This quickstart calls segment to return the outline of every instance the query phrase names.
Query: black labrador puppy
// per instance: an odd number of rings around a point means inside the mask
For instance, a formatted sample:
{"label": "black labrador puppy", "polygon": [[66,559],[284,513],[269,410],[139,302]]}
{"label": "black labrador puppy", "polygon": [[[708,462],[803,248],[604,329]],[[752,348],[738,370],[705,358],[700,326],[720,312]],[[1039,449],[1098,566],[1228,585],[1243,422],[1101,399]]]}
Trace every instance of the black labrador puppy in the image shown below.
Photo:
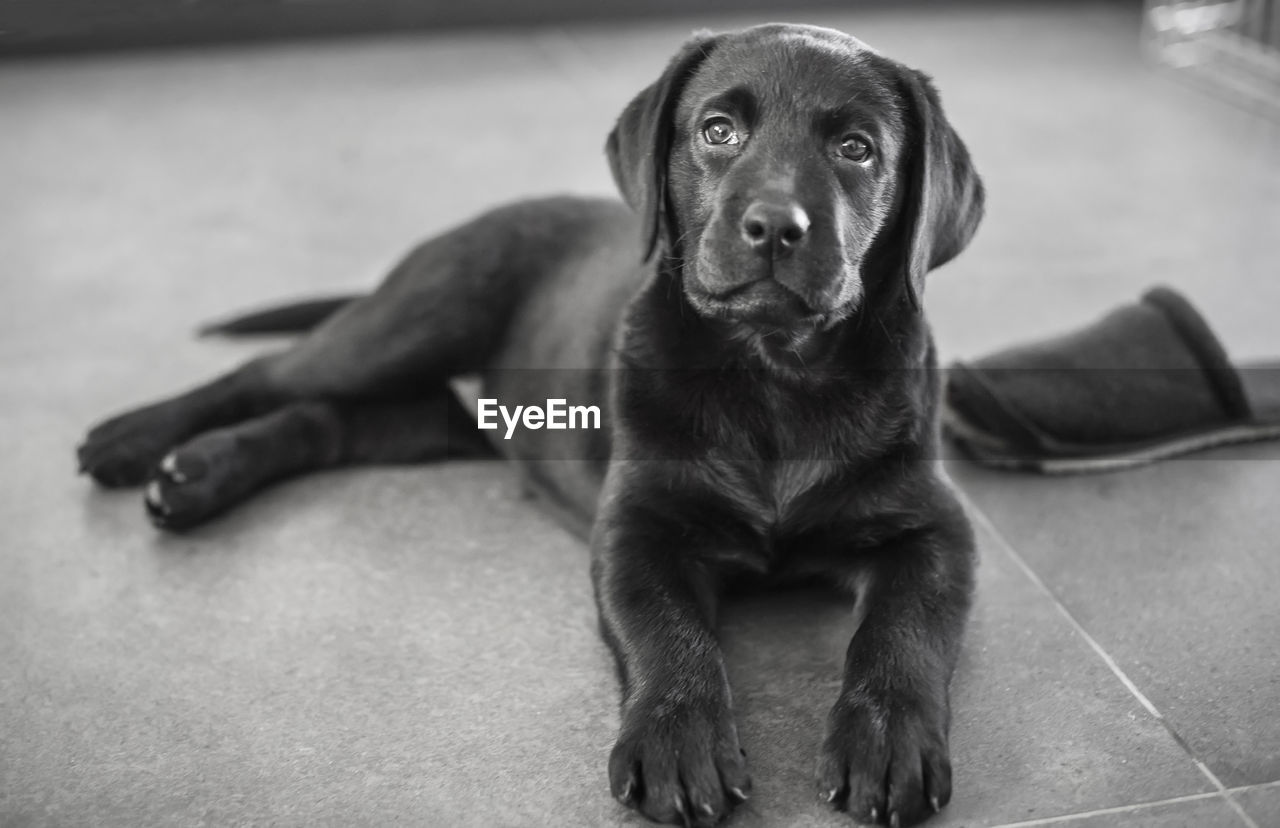
{"label": "black labrador puppy", "polygon": [[[949,689],[973,581],[973,535],[958,500],[936,471],[934,351],[919,303],[927,271],[955,257],[969,243],[982,215],[983,188],[928,79],[840,32],[806,26],[766,25],[735,33],[697,36],[625,110],[606,145],[613,174],[628,204],[566,197],[525,202],[498,209],[419,246],[373,294],[347,303],[285,309],[264,327],[316,327],[294,344],[181,396],[116,417],[92,429],[79,452],[82,468],[107,487],[148,483],[146,507],[161,528],[190,528],[282,476],[339,464],[413,461],[497,450],[516,462],[539,489],[591,531],[592,571],[604,637],[616,656],[622,684],[621,730],[608,767],[613,795],[654,820],[705,825],[720,821],[751,790],[714,628],[718,595],[737,581],[782,582],[819,578],[855,593],[862,621],[848,648],[842,690],[830,714],[817,772],[820,797],[865,822],[909,825],[940,809],[950,798]],[[516,428],[482,432],[452,389],[451,378],[480,373],[487,396],[506,406],[549,400],[602,407],[602,429]]]}

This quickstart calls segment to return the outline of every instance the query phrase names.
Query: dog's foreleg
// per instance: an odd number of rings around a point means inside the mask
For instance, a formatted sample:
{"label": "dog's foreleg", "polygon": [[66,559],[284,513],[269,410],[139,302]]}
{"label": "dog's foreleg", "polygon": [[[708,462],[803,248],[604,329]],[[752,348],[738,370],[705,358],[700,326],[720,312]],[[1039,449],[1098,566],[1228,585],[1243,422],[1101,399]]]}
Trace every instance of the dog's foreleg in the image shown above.
{"label": "dog's foreleg", "polygon": [[593,542],[593,575],[604,636],[615,654],[622,683],[621,730],[608,767],[613,796],[655,821],[697,825],[713,825],[749,794],[750,784],[732,713],[731,696],[719,647],[712,630],[716,596],[711,578],[688,555],[677,526],[664,527],[654,513],[633,511],[609,498],[597,519]]}
{"label": "dog's foreleg", "polygon": [[828,802],[845,809],[859,822],[909,826],[933,814],[950,801],[951,775],[948,741],[950,719],[949,682],[956,662],[973,580],[973,536],[961,509],[947,493],[944,516],[926,527],[913,529],[895,541],[862,557],[868,582],[864,597],[867,612],[848,648],[841,693],[830,714],[818,769],[819,792]]}

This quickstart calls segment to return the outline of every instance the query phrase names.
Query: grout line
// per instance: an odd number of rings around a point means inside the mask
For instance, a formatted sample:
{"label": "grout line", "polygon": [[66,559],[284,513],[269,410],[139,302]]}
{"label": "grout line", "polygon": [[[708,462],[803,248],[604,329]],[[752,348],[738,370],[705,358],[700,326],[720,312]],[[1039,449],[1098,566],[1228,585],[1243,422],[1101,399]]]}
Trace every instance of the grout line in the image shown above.
{"label": "grout line", "polygon": [[1226,802],[1236,813],[1243,822],[1250,828],[1260,828],[1257,824],[1236,800],[1224,788],[1223,796]]}
{"label": "grout line", "polygon": [[1051,817],[1001,824],[994,828],[1031,828],[1035,826],[1058,825],[1088,818],[1126,813],[1132,813],[1168,805],[1212,799],[1223,797],[1218,791],[1202,793],[1131,805],[1106,808]]}
{"label": "grout line", "polygon": [[1237,815],[1250,828],[1260,828],[1256,823],[1229,794],[1227,788],[1209,768],[1196,756],[1187,743],[1149,699],[1138,688],[1114,660],[1072,614],[1069,610],[1014,548],[988,517],[967,495],[962,492],[961,496],[975,521],[980,523],[994,538],[1005,553],[1034,585],[1050,599],[1059,612],[1104,662],[1111,671],[1136,699],[1164,728]]}
{"label": "grout line", "polygon": [[1269,782],[1238,786],[1227,789],[1227,793],[1231,794],[1247,792],[1258,790],[1265,790],[1280,787],[1280,780]]}
{"label": "grout line", "polygon": [[1132,813],[1164,806],[1220,798],[1226,799],[1225,794],[1239,793],[1248,791],[1268,789],[1280,786],[1280,781],[1241,786],[1228,789],[1224,792],[1215,791],[1169,798],[1123,806],[1113,807],[1009,823],[1003,823],[993,828],[1033,828],[1037,826],[1058,825],[1081,819],[1127,813]]}
{"label": "grout line", "polygon": [[1240,786],[1224,790],[1223,794],[1227,802],[1250,828],[1258,828],[1257,824],[1236,800],[1233,794],[1249,791],[1275,788],[1280,786],[1280,780],[1264,783],[1254,785]]}

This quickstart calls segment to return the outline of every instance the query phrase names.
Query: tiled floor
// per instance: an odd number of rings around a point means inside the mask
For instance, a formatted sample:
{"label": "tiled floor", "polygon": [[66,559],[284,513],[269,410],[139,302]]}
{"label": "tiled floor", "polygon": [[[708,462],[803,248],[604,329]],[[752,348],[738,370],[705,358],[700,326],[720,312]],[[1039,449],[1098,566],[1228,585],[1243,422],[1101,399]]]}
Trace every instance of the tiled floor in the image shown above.
{"label": "tiled floor", "polygon": [[[603,770],[616,723],[612,669],[596,636],[583,548],[524,500],[499,464],[335,472],[279,487],[227,518],[185,537],[159,536],[146,525],[137,493],[101,493],[72,474],[72,450],[84,427],[106,413],[191,383],[242,359],[254,345],[193,340],[195,323],[261,300],[367,286],[412,241],[497,201],[549,191],[609,192],[601,142],[614,117],[692,28],[753,23],[752,19],[691,19],[669,22],[0,63],[0,423],[6,436],[0,500],[0,825],[397,824],[499,826],[639,824],[608,798]],[[1280,826],[1280,516],[1280,448],[1255,445],[1113,476],[1037,480],[949,464],[975,513],[983,559],[978,599],[954,691],[956,798],[934,825]],[[967,11],[956,5],[928,11],[773,15],[836,25],[933,74],[989,185],[989,217],[974,247],[932,280],[928,306],[945,353],[970,356],[1080,322],[1162,280],[1190,294],[1238,357],[1279,354],[1280,130],[1172,82],[1139,62],[1135,14],[1112,5]],[[727,614],[724,638],[758,790],[734,825],[846,825],[817,804],[808,778],[849,628],[844,605],[819,595],[750,598]]]}

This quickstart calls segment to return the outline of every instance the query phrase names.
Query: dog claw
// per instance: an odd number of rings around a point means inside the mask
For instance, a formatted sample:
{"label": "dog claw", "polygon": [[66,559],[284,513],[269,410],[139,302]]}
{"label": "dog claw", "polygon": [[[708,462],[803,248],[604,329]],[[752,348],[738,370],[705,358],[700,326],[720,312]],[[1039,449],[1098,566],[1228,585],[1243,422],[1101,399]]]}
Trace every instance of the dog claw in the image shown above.
{"label": "dog claw", "polygon": [[879,822],[879,813],[877,808],[873,807],[870,810],[870,822],[874,824]]}
{"label": "dog claw", "polygon": [[833,803],[836,799],[839,793],[839,788],[834,788],[825,793],[823,799],[828,803]]}
{"label": "dog claw", "polygon": [[941,806],[938,797],[935,795],[930,797],[930,804],[934,813],[939,813],[941,810]]}
{"label": "dog claw", "polygon": [[692,827],[690,803],[678,792],[674,795],[674,806],[681,819],[682,824],[688,828]]}
{"label": "dog claw", "polygon": [[186,477],[178,468],[175,454],[170,454],[165,456],[160,465],[160,469],[175,482],[180,484],[186,482]]}
{"label": "dog claw", "polygon": [[900,828],[900,818],[898,812],[894,811],[890,813],[889,824],[892,828]]}
{"label": "dog claw", "polygon": [[708,803],[704,803],[700,809],[705,815],[710,816],[714,815],[715,811],[714,807]]}
{"label": "dog claw", "polygon": [[152,481],[147,485],[145,496],[147,503],[158,509],[163,513],[167,515],[170,511],[168,505],[164,502],[160,485],[157,481]]}
{"label": "dog claw", "polygon": [[747,793],[745,792],[739,787],[734,786],[730,789],[732,793],[737,799],[739,802],[743,802],[747,801],[748,797]]}

